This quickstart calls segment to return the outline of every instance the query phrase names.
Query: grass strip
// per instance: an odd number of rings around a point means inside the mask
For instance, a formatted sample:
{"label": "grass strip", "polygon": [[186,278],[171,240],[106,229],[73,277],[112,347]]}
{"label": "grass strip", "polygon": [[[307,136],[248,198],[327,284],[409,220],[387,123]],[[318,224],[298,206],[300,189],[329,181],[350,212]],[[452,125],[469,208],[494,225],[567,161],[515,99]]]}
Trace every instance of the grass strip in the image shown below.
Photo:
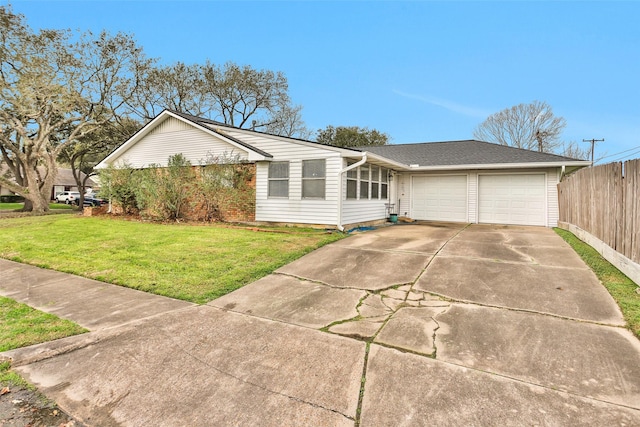
{"label": "grass strip", "polygon": [[35,309],[6,297],[0,297],[0,352],[27,346],[83,333],[88,331],[75,323]]}
{"label": "grass strip", "polygon": [[605,259],[593,248],[576,237],[573,233],[559,228],[555,228],[556,233],[560,235],[575,251],[594,272],[615,300],[620,308],[627,323],[629,329],[640,339],[640,295],[637,290],[638,286],[630,279],[614,266]]}
{"label": "grass strip", "polygon": [[[23,208],[24,204],[22,203],[0,203],[0,210],[18,210]],[[73,207],[74,206],[60,203],[50,203],[49,206],[50,209],[64,209],[69,210],[73,208]]]}

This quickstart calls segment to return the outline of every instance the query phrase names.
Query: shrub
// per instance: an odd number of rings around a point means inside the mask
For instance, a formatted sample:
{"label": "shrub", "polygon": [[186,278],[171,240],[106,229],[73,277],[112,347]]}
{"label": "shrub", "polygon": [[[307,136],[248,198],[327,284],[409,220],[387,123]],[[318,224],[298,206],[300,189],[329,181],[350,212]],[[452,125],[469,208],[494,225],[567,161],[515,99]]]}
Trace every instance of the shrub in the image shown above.
{"label": "shrub", "polygon": [[209,221],[216,220],[221,221],[225,220],[224,210],[241,207],[251,210],[255,208],[255,190],[250,184],[254,175],[254,170],[251,164],[244,163],[238,156],[232,157],[225,156],[219,157],[208,156],[206,164],[200,168],[200,179],[198,183],[198,189],[201,195],[205,212],[205,220]]}
{"label": "shrub", "polygon": [[168,164],[166,168],[156,165],[152,165],[148,168],[137,172],[140,177],[137,192],[138,207],[144,209],[147,216],[153,217],[164,220],[176,220],[184,217],[193,202],[195,174],[190,163],[181,153],[168,157]]}
{"label": "shrub", "polygon": [[24,202],[25,198],[19,195],[0,195],[0,203],[19,203]]}
{"label": "shrub", "polygon": [[100,195],[118,203],[122,209],[124,213],[135,214],[139,209],[137,195],[140,185],[140,174],[128,164],[124,164],[119,167],[110,167],[100,172],[100,178],[102,186]]}

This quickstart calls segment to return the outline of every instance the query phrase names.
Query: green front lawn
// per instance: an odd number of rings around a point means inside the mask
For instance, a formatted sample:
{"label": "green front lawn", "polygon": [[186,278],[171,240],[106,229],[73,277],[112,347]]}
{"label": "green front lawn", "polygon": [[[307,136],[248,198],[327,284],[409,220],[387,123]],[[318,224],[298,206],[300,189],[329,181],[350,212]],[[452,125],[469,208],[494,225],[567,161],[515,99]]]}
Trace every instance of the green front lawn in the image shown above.
{"label": "green front lawn", "polygon": [[172,224],[167,225],[98,217],[83,217],[54,215],[0,220],[0,257],[65,272],[188,301],[204,303],[221,296],[270,273],[279,267],[323,245],[342,238],[341,234],[308,229],[280,228],[265,232],[231,228],[220,225],[197,226]]}
{"label": "green front lawn", "polygon": [[0,342],[0,352],[53,340],[86,332],[87,330],[72,322],[32,308],[26,305],[4,297],[0,297]]}
{"label": "green front lawn", "polygon": [[[22,209],[23,207],[23,203],[0,203],[0,210],[15,210]],[[59,203],[50,203],[49,206],[50,209],[72,209],[72,205],[68,205]]]}
{"label": "green front lawn", "polygon": [[640,338],[640,295],[637,291],[638,287],[635,283],[600,255],[594,248],[583,242],[570,232],[562,229],[556,228],[555,230],[563,239],[569,243],[576,252],[595,273],[599,279],[607,289],[619,306],[628,325],[632,332]]}

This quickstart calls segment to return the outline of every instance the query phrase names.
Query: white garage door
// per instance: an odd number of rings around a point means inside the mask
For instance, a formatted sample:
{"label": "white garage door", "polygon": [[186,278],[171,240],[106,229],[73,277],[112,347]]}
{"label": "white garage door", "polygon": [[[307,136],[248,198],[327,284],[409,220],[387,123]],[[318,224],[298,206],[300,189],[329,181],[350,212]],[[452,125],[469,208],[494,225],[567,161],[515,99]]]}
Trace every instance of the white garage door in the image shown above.
{"label": "white garage door", "polygon": [[546,225],[546,180],[544,174],[516,174],[512,175],[480,175],[478,189],[478,222],[483,223],[511,224],[524,225]]}
{"label": "white garage door", "polygon": [[458,175],[454,176],[414,176],[412,179],[412,201],[411,212],[412,218],[422,220],[432,220],[443,221],[464,222],[468,222],[467,207],[467,179],[466,175]]}

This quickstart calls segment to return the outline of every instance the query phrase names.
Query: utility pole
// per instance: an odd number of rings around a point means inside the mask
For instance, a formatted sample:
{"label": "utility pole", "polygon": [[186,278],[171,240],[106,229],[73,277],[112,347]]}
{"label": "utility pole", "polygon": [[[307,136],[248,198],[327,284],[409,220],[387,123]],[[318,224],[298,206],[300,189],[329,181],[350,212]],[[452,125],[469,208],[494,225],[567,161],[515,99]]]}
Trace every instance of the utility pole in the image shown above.
{"label": "utility pole", "polygon": [[598,142],[603,142],[605,141],[604,138],[602,139],[583,139],[583,142],[591,142],[591,160],[593,166],[594,158],[594,153],[595,143]]}

